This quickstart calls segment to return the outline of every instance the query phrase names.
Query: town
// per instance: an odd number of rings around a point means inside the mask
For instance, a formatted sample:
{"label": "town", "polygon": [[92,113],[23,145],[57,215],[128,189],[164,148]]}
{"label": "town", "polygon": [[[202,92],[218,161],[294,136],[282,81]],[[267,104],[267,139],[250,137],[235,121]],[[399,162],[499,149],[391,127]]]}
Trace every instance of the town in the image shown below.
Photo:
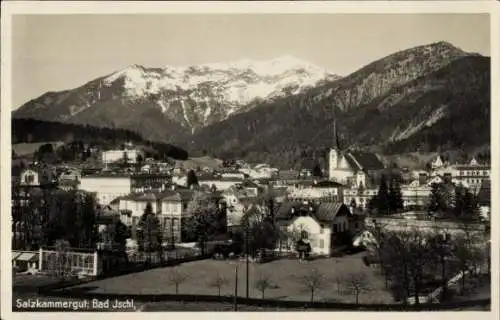
{"label": "town", "polygon": [[209,5],[183,11],[166,3],[155,8],[137,4],[137,12],[117,14],[124,6],[68,7],[68,14],[47,9],[23,11],[7,4],[5,39],[12,39],[11,68],[5,68],[12,90],[3,102],[2,129],[10,139],[2,139],[2,175],[11,178],[2,191],[2,203],[8,206],[3,218],[12,231],[4,235],[11,247],[1,258],[11,262],[1,281],[11,285],[12,301],[9,313],[44,312],[265,311],[495,311],[492,302],[495,242],[491,232],[495,168],[491,135],[492,119],[492,19],[485,19],[489,5],[471,10],[441,7],[392,2],[390,6],[334,4],[324,1],[319,4],[272,3],[268,9],[258,3],[228,11]]}
{"label": "town", "polygon": [[[274,281],[269,274],[249,275],[249,265],[296,264],[293,260],[309,264],[320,263],[301,281],[311,293],[310,302],[314,302],[314,291],[343,285],[352,301],[366,303],[388,295],[382,303],[421,304],[449,299],[442,293],[456,287],[457,297],[471,292],[489,275],[490,164],[472,157],[463,163],[452,163],[439,154],[423,167],[415,169],[387,167],[377,155],[368,151],[342,149],[335,136],[335,145],[328,150],[327,168],[316,167],[299,170],[280,170],[264,163],[250,164],[240,160],[223,161],[204,157],[182,161],[154,158],[132,143],[124,143],[117,148],[104,150],[77,142],[64,146],[46,144],[39,147],[31,161],[13,159],[12,183],[13,249],[12,263],[15,276],[34,277],[49,275],[64,279],[94,279],[165,266],[174,261],[192,261],[176,267],[169,281],[174,285],[176,294],[197,269],[211,268],[199,263],[223,260],[246,264],[246,297],[249,298],[249,287],[271,294]],[[207,277],[216,277],[206,286],[222,288],[232,277],[225,268]],[[336,280],[325,278],[332,264],[346,263]],[[75,162],[54,161],[62,150],[73,150]],[[386,279],[382,289],[373,288],[372,278]],[[286,266],[274,266],[278,272],[285,272]],[[419,272],[420,276],[411,281],[405,280]],[[401,275],[402,263],[409,273]],[[199,264],[182,270],[188,263]],[[367,270],[355,271],[363,265]],[[234,296],[245,294],[235,291]]]}

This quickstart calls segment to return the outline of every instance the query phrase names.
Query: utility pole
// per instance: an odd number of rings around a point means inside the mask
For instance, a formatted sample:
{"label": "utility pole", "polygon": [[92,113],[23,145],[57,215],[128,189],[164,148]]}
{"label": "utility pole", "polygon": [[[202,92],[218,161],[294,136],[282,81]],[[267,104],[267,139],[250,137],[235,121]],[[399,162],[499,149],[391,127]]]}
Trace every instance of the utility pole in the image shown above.
{"label": "utility pole", "polygon": [[246,293],[246,297],[248,300],[249,296],[249,239],[250,235],[249,230],[249,224],[248,219],[245,225],[246,231],[245,243],[247,244],[245,245],[246,249]]}
{"label": "utility pole", "polygon": [[234,295],[234,299],[233,304],[234,302],[234,311],[238,311],[237,299],[238,293],[238,266],[239,268],[238,262],[236,262],[235,269],[235,284]]}

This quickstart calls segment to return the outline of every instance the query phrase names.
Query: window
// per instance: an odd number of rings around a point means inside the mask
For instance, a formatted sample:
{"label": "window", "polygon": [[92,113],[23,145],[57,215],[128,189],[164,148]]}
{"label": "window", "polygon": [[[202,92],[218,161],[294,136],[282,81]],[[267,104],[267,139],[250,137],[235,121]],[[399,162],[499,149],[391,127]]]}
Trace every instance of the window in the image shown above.
{"label": "window", "polygon": [[324,247],[324,239],[320,239],[319,244],[320,249],[323,249]]}
{"label": "window", "polygon": [[338,225],[337,224],[333,224],[333,232],[338,232]]}
{"label": "window", "polygon": [[322,223],[320,226],[320,234],[323,234],[324,232],[324,226]]}

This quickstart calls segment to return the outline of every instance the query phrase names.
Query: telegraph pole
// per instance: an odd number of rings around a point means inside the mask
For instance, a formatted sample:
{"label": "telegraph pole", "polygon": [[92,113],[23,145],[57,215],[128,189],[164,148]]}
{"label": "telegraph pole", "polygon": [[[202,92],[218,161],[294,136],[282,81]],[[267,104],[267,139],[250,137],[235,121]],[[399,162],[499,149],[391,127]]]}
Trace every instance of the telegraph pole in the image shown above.
{"label": "telegraph pole", "polygon": [[235,266],[235,281],[234,298],[234,302],[233,300],[234,306],[234,311],[237,311],[238,309],[237,301],[238,291],[238,266],[239,268],[238,261]]}
{"label": "telegraph pole", "polygon": [[248,300],[249,296],[249,238],[250,236],[248,224],[248,220],[245,225],[246,231],[245,243],[246,243],[245,247],[246,247],[246,289],[246,297]]}

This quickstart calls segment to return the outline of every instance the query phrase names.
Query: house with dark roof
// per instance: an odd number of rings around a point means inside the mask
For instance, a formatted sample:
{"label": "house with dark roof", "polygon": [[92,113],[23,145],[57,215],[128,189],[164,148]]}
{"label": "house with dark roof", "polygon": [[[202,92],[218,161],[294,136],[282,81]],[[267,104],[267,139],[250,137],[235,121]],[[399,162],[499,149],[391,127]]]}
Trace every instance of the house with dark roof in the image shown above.
{"label": "house with dark roof", "polygon": [[352,244],[352,234],[354,217],[350,209],[344,204],[340,202],[306,202],[286,202],[280,205],[275,215],[276,221],[279,227],[288,237],[279,241],[278,246],[278,250],[285,251],[294,251],[296,243],[300,240],[306,240],[311,246],[311,254],[330,256],[337,250]]}

